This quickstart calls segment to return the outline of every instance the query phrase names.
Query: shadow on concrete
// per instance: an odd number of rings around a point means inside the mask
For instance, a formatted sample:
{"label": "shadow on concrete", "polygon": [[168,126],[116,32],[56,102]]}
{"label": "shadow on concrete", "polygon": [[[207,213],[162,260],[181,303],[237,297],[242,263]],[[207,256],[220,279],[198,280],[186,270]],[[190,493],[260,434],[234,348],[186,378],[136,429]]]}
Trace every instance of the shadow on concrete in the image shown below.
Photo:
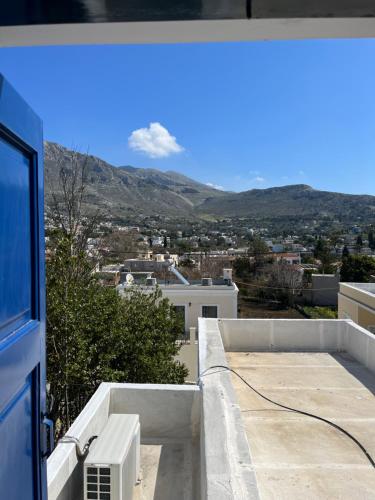
{"label": "shadow on concrete", "polygon": [[373,373],[347,353],[343,352],[344,353],[332,353],[331,356],[344,368],[360,382],[375,396],[375,377]]}

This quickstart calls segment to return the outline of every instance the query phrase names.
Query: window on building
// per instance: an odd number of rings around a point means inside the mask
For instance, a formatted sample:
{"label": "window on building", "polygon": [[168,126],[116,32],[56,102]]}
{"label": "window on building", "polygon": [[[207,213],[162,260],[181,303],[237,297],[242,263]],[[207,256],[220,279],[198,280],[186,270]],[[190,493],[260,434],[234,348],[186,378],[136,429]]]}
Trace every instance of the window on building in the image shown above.
{"label": "window on building", "polygon": [[218,310],[217,306],[208,306],[204,305],[203,307],[202,305],[202,317],[205,318],[217,318],[218,316]]}
{"label": "window on building", "polygon": [[185,333],[185,306],[183,305],[175,305],[174,308],[175,311],[177,316],[181,318],[181,332],[180,332],[183,336]]}

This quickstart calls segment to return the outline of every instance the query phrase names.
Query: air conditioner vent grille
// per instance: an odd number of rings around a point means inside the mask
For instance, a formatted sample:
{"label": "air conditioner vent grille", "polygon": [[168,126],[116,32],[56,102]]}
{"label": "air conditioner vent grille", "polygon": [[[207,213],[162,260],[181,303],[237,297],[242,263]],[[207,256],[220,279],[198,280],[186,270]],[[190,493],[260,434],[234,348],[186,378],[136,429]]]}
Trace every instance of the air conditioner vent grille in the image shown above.
{"label": "air conditioner vent grille", "polygon": [[134,488],[139,477],[140,449],[140,432],[139,415],[131,414],[110,414],[105,426],[94,443],[85,459],[84,468],[84,482],[85,500],[129,500],[133,498]]}
{"label": "air conditioner vent grille", "polygon": [[111,490],[110,484],[111,480],[110,474],[111,470],[107,467],[101,467],[97,468],[93,467],[87,467],[87,499],[92,500],[110,500],[111,498],[110,494]]}

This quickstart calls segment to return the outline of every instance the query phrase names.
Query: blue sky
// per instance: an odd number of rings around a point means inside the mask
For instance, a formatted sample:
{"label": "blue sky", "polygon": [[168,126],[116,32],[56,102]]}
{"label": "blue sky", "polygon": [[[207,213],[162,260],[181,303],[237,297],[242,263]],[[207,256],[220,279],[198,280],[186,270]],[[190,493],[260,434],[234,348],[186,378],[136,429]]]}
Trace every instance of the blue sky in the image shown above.
{"label": "blue sky", "polygon": [[375,194],[375,40],[332,40],[326,41],[266,42],[178,45],[61,47],[0,49],[0,70],[11,82],[43,119],[46,139],[89,152],[115,165],[129,165],[179,171],[200,181],[236,191],[287,184],[306,183],[316,188],[343,192]]}

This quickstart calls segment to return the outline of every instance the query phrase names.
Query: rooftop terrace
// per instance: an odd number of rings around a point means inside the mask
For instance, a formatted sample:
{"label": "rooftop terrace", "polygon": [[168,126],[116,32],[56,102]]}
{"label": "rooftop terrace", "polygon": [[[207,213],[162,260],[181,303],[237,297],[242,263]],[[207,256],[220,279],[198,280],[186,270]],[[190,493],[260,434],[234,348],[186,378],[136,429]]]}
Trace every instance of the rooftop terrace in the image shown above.
{"label": "rooftop terrace", "polygon": [[[139,414],[141,429],[141,482],[135,489],[134,499],[234,500],[319,498],[332,499],[373,498],[375,489],[375,472],[361,450],[346,436],[324,423],[278,407],[263,400],[226,368],[234,369],[264,395],[280,403],[316,414],[342,426],[359,440],[371,455],[375,456],[375,337],[349,320],[253,320],[199,319],[199,384],[187,386],[120,384],[102,384],[68,432],[85,443],[90,436],[101,434],[111,413]],[[82,490],[82,464],[77,458],[73,443],[59,444],[48,461],[49,500],[64,500],[80,498]]]}
{"label": "rooftop terrace", "polygon": [[252,498],[271,499],[317,498],[330,499],[372,498],[375,490],[375,474],[373,468],[361,450],[346,436],[324,422],[279,407],[265,400],[248,387],[237,375],[217,366],[226,366],[234,370],[257,390],[271,400],[325,418],[342,427],[358,439],[371,455],[375,457],[375,397],[375,340],[373,336],[350,321],[332,320],[206,320],[200,321],[200,370],[203,390],[215,392],[220,402],[216,411],[224,416],[231,413],[233,420],[230,425],[235,426],[247,448],[248,460],[242,468],[241,484],[243,488],[253,486]]}
{"label": "rooftop terrace", "polygon": [[[369,498],[375,492],[375,473],[365,456],[352,441],[325,423],[278,407],[264,400],[252,391],[236,376],[232,373],[232,381],[241,410],[241,415],[249,442],[260,495],[262,499],[289,498],[353,498],[357,495],[361,498]],[[260,352],[227,352],[227,359],[230,366],[269,398],[288,406],[295,407],[331,420],[356,436],[369,452],[375,455],[375,399],[373,393],[375,386],[375,376],[346,353]]]}

